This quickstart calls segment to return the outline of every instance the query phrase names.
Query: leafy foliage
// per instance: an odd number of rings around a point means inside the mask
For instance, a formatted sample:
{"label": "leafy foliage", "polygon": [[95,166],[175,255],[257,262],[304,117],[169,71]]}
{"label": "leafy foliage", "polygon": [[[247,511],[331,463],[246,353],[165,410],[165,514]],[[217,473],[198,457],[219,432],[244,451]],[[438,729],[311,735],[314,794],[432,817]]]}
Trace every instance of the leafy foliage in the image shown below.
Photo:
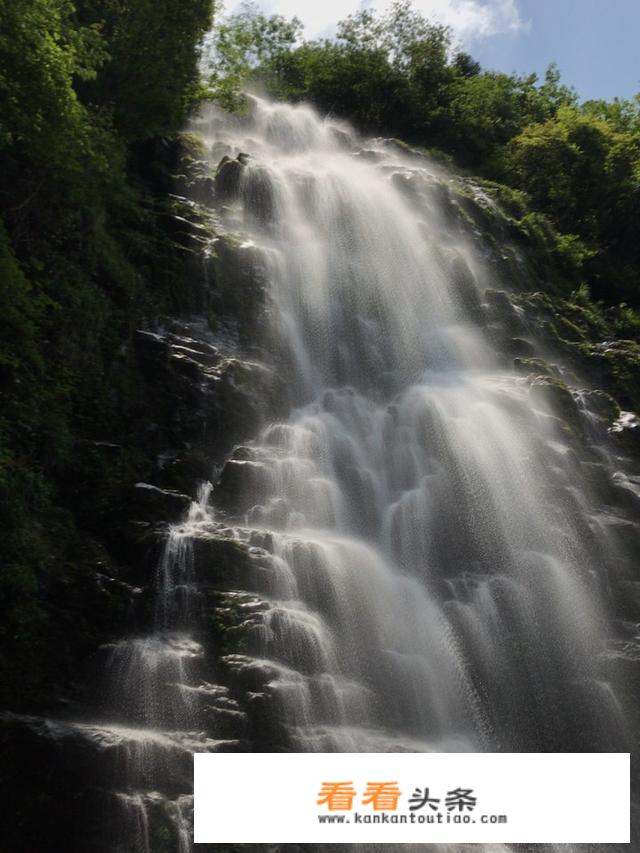
{"label": "leafy foliage", "polygon": [[[132,142],[178,130],[199,91],[200,44],[211,23],[211,0],[153,2],[120,0],[0,0],[0,509],[4,531],[0,541],[0,681],[5,701],[28,703],[51,682],[73,632],[61,637],[61,649],[52,647],[48,610],[49,592],[62,578],[68,593],[86,570],[86,538],[76,529],[83,472],[74,467],[82,441],[108,437],[116,405],[108,387],[120,347],[144,310],[174,298],[171,262],[165,244],[158,240],[152,191],[143,181]],[[115,470],[105,472],[105,491],[119,475]]]}
{"label": "leafy foliage", "polygon": [[[595,292],[611,301],[626,299],[638,302],[638,215],[640,211],[640,133],[622,130],[588,105],[583,109],[563,106],[552,119],[525,127],[506,147],[503,155],[504,173],[510,183],[525,190],[536,207],[546,212],[562,231],[577,234],[593,251],[593,259],[587,266]],[[607,280],[613,273],[616,283]]]}
{"label": "leafy foliage", "polygon": [[[335,39],[300,41],[298,22],[266,17],[250,7],[229,19],[212,43],[225,55],[229,45],[242,45],[234,54],[233,73],[226,76],[225,103],[233,105],[235,91],[251,82],[263,84],[278,98],[311,101],[324,113],[350,119],[364,131],[402,138],[412,144],[452,154],[460,166],[525,192],[534,210],[547,216],[564,235],[563,245],[567,258],[578,259],[594,295],[613,303],[622,299],[640,305],[640,96],[633,101],[590,101],[580,105],[575,91],[562,83],[557,66],[552,64],[541,81],[534,75],[511,75],[485,70],[467,54],[456,52],[449,29],[427,21],[406,0],[397,0],[382,17],[367,9],[347,18],[338,26]],[[263,37],[269,31],[280,35],[270,42]]]}
{"label": "leafy foliage", "polygon": [[[0,679],[7,701],[28,703],[48,690],[62,654],[51,641],[50,589],[61,583],[65,597],[94,557],[86,495],[95,495],[94,515],[116,505],[121,486],[147,463],[127,448],[114,460],[87,462],[86,446],[127,430],[136,385],[119,355],[141,315],[185,303],[169,236],[160,228],[167,185],[154,159],[171,144],[154,138],[175,132],[198,99],[210,95],[232,109],[242,109],[246,87],[262,86],[278,98],[312,101],[322,112],[353,120],[364,131],[398,137],[416,146],[447,152],[461,167],[486,177],[512,220],[515,233],[540,246],[551,246],[551,264],[568,282],[565,300],[555,282],[530,301],[573,353],[592,358],[602,338],[620,336],[631,339],[608,355],[613,379],[630,402],[640,398],[634,373],[640,333],[640,99],[580,102],[552,64],[541,81],[534,75],[509,75],[483,69],[471,56],[456,49],[448,29],[424,19],[407,0],[398,0],[384,16],[365,9],[341,22],[334,39],[304,41],[299,20],[266,15],[250,4],[210,29],[213,0],[0,0],[0,509],[6,528],[0,543]],[[72,642],[61,629],[58,644]],[[202,83],[200,69],[207,68],[207,86]]]}
{"label": "leafy foliage", "polygon": [[99,31],[108,53],[108,58],[90,84],[80,88],[84,98],[107,108],[113,117],[113,125],[126,140],[144,139],[180,126],[186,114],[202,93],[199,70],[200,44],[211,25],[212,0],[164,0],[160,4],[154,0],[77,0],[78,16],[83,25]]}
{"label": "leafy foliage", "polygon": [[0,51],[0,114],[2,118],[0,150],[19,149],[36,164],[54,167],[66,173],[75,168],[91,150],[92,132],[91,120],[86,106],[82,104],[74,87],[74,81],[94,79],[106,58],[104,43],[96,27],[79,27],[74,22],[75,8],[68,0],[17,0],[3,3],[1,8]]}
{"label": "leafy foliage", "polygon": [[204,63],[209,80],[210,92],[221,104],[230,109],[238,109],[244,106],[243,88],[256,68],[261,67],[263,75],[271,77],[278,74],[280,64],[289,53],[301,34],[302,26],[297,18],[288,21],[280,15],[266,16],[253,4],[245,3],[240,11],[219,24],[208,40]]}

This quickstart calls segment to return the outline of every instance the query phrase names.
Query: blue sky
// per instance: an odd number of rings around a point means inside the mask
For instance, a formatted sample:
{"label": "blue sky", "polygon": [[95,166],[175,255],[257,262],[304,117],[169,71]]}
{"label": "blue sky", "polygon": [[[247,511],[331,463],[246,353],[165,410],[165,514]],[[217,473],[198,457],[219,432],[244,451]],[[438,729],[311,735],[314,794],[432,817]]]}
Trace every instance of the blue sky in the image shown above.
{"label": "blue sky", "polygon": [[[414,5],[427,16],[450,25],[462,45],[486,67],[506,71],[542,73],[553,59],[558,63],[564,82],[573,85],[582,99],[597,98],[630,97],[640,91],[640,0],[414,0]],[[374,4],[364,0],[260,0],[260,5],[267,11],[281,13],[288,17],[296,15],[305,22],[307,37],[330,34],[336,21],[365,4],[382,9],[391,0],[378,0]]]}
{"label": "blue sky", "polygon": [[565,81],[575,87],[582,98],[597,98],[630,97],[640,91],[640,0],[535,0],[519,0],[518,5],[522,21],[527,23],[522,29],[485,38],[471,45],[472,51],[483,65],[506,71],[536,71],[541,74],[551,61],[557,61]]}

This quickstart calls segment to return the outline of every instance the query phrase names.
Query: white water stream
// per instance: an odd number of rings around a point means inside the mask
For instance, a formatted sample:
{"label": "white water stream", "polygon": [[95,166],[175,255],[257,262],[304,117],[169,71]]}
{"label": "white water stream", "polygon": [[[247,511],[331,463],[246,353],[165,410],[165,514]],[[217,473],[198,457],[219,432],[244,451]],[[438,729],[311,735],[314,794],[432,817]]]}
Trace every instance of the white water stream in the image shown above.
{"label": "white water stream", "polygon": [[[212,118],[204,124],[208,147],[251,155],[241,172],[238,198],[222,213],[225,227],[261,252],[292,405],[288,420],[268,425],[249,448],[231,458],[212,496],[214,506],[233,482],[233,514],[214,511],[206,491],[185,522],[173,528],[158,575],[157,632],[149,638],[115,644],[111,664],[118,690],[128,697],[130,717],[169,740],[168,748],[218,748],[201,733],[200,699],[214,695],[239,714],[223,688],[203,680],[193,545],[224,534],[244,549],[257,571],[237,592],[244,611],[242,653],[225,655],[224,665],[239,682],[256,673],[265,703],[265,718],[277,725],[281,745],[288,749],[353,751],[444,750],[572,751],[626,748],[625,716],[602,654],[610,633],[604,553],[615,553],[565,426],[498,357],[480,319],[483,290],[500,286],[469,231],[454,223],[445,200],[447,176],[427,160],[412,160],[398,148],[377,142],[363,152],[349,131],[320,120],[310,109],[255,101],[249,119]],[[121,849],[150,851],[144,803],[130,805],[141,844]],[[257,731],[251,748],[270,749],[274,736]],[[182,828],[180,851],[189,850],[188,833]]]}

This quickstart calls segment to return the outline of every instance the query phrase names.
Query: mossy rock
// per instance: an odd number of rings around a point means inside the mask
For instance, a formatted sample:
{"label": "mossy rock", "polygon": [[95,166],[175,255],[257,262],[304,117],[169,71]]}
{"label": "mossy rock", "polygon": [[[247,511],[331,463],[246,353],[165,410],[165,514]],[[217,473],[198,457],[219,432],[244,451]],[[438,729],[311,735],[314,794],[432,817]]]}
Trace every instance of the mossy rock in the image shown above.
{"label": "mossy rock", "polygon": [[550,365],[543,359],[535,357],[516,357],[513,361],[514,369],[519,373],[525,375],[547,376],[553,378],[558,378],[558,369],[554,365]]}
{"label": "mossy rock", "polygon": [[213,623],[214,637],[217,654],[246,653],[251,653],[251,635],[263,622],[263,614],[270,606],[261,598],[254,594],[242,591],[229,591],[215,594],[212,600],[213,608]]}
{"label": "mossy rock", "polygon": [[246,582],[251,576],[253,568],[251,558],[246,544],[230,538],[226,538],[221,535],[214,534],[195,538],[192,543],[192,550],[194,567],[200,586],[223,590],[236,588]]}
{"label": "mossy rock", "polygon": [[521,219],[526,214],[528,207],[528,200],[525,193],[505,185],[490,180],[474,178],[475,185],[483,190],[501,209],[504,215],[517,220]]}
{"label": "mossy rock", "polygon": [[510,338],[505,338],[502,344],[502,351],[509,355],[518,357],[533,359],[535,354],[535,346],[529,341],[520,337],[512,337]]}
{"label": "mossy rock", "polygon": [[586,336],[585,332],[569,319],[563,316],[557,316],[550,325],[553,332],[554,336],[562,340],[573,342],[582,342],[586,340]]}
{"label": "mossy rock", "polygon": [[240,189],[240,184],[242,173],[245,167],[245,163],[238,158],[234,159],[224,156],[217,168],[214,179],[214,185],[216,196],[219,201],[226,202],[235,200],[238,196]]}
{"label": "mossy rock", "polygon": [[242,192],[245,214],[263,227],[273,224],[276,217],[276,197],[271,177],[267,169],[255,166],[246,170],[245,177],[242,183]]}
{"label": "mossy rock", "polygon": [[207,157],[207,147],[202,136],[196,133],[185,131],[180,133],[178,137],[183,155],[187,155],[196,159],[205,160]]}
{"label": "mossy rock", "polygon": [[591,390],[582,392],[582,399],[588,411],[595,415],[602,421],[608,425],[612,425],[620,416],[620,407],[616,400],[607,392],[600,390]]}
{"label": "mossy rock", "polygon": [[449,272],[453,288],[458,301],[461,306],[464,317],[468,318],[476,322],[481,322],[483,318],[483,311],[479,293],[474,276],[466,261],[460,256],[456,255],[451,262]]}
{"label": "mossy rock", "polygon": [[536,377],[532,382],[529,389],[529,394],[532,402],[546,410],[550,413],[559,417],[571,426],[575,426],[579,421],[579,415],[576,402],[568,387],[559,379],[545,375]]}
{"label": "mossy rock", "polygon": [[624,404],[635,410],[640,409],[640,344],[634,341],[621,340],[609,342],[606,346],[599,348],[600,352],[609,363],[614,382],[616,394]]}
{"label": "mossy rock", "polygon": [[507,317],[509,318],[517,316],[517,313],[508,294],[505,291],[493,289],[486,289],[484,294],[485,300],[492,312],[497,316],[503,318]]}
{"label": "mossy rock", "polygon": [[616,445],[625,452],[633,454],[635,456],[640,454],[640,419],[634,412],[620,412],[619,416],[610,428],[609,432]]}

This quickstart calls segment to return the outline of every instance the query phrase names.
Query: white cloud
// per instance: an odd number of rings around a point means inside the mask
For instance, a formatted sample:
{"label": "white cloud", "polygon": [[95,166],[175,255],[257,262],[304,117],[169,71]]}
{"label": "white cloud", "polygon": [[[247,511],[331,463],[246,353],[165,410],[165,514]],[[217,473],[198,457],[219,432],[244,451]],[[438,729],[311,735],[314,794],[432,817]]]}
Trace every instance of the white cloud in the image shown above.
{"label": "white cloud", "polygon": [[[414,0],[414,7],[430,19],[450,26],[456,38],[464,44],[499,34],[514,33],[527,28],[527,23],[523,20],[518,7],[518,0]],[[307,37],[323,35],[331,31],[337,22],[363,6],[372,7],[382,12],[391,5],[391,0],[381,0],[361,3],[356,0],[263,0],[260,5],[271,13],[278,13],[288,17],[296,16],[303,21]]]}
{"label": "white cloud", "polygon": [[464,43],[504,33],[516,32],[526,27],[515,0],[469,0],[417,0],[414,6],[427,16],[450,26],[457,37]]}

